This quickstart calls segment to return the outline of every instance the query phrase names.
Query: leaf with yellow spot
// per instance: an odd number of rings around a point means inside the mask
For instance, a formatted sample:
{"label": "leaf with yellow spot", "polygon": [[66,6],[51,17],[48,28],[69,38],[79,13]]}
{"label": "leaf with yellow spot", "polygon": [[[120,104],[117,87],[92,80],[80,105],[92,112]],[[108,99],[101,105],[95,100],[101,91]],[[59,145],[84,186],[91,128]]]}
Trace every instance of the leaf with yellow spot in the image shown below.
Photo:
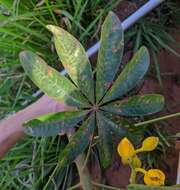
{"label": "leaf with yellow spot", "polygon": [[123,55],[124,43],[124,33],[119,19],[117,15],[116,15],[112,12],[110,12],[106,18],[102,26],[100,44],[100,48],[98,53],[98,57],[96,75],[96,102],[99,102],[100,100],[106,92],[110,87],[116,74],[121,63],[122,55]]}
{"label": "leaf with yellow spot", "polygon": [[87,147],[93,134],[95,122],[95,117],[93,113],[89,118],[88,117],[80,127],[76,133],[70,138],[70,141],[64,149],[60,154],[59,157],[59,161],[60,167],[64,167],[73,162],[79,154],[81,154]]}
{"label": "leaf with yellow spot", "polygon": [[103,110],[116,114],[124,116],[129,116],[133,117],[138,116],[143,116],[153,114],[158,112],[161,111],[164,105],[164,97],[160,95],[156,94],[149,94],[147,95],[143,95],[135,96],[128,98],[124,100],[116,101],[107,105],[102,107]]}
{"label": "leaf with yellow spot", "polygon": [[67,78],[63,76],[57,71],[51,67],[47,65],[45,61],[37,55],[35,53],[28,51],[24,51],[20,53],[20,60],[23,67],[25,71],[30,78],[44,93],[60,102],[66,103],[67,105],[81,107],[86,107],[89,105],[88,102],[83,96],[80,92]]}
{"label": "leaf with yellow spot", "polygon": [[48,25],[47,28],[53,33],[54,37],[55,46],[60,59],[64,67],[73,81],[81,90],[86,97],[88,97],[89,101],[94,102],[94,90],[93,75],[90,62],[83,47],[78,40],[69,33],[63,29],[59,27],[51,25]]}
{"label": "leaf with yellow spot", "polygon": [[98,131],[99,139],[98,150],[101,163],[101,166],[102,164],[103,168],[106,168],[111,164],[113,152],[113,142],[112,138],[111,127],[108,125],[111,124],[106,122],[106,118],[102,113],[98,112],[96,115]]}
{"label": "leaf with yellow spot", "polygon": [[23,125],[24,127],[25,133],[32,136],[54,136],[59,134],[60,133],[65,133],[70,129],[71,129],[75,126],[81,121],[82,121],[85,116],[87,113],[87,111],[75,110],[73,111],[66,111],[62,112],[54,113],[43,115],[35,119],[31,120],[27,122]]}
{"label": "leaf with yellow spot", "polygon": [[149,53],[146,47],[142,46],[133,57],[127,64],[115,81],[111,88],[110,88],[104,97],[102,101],[102,103],[105,103],[115,99],[120,98],[135,87],[140,81],[143,77],[147,71],[149,66],[150,60]]}

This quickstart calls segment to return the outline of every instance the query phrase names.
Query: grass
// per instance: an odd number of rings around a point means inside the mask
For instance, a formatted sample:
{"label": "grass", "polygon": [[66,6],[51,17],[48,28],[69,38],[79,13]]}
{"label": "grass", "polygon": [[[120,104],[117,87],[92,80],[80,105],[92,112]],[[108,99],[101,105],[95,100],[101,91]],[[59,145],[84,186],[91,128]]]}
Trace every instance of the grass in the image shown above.
{"label": "grass", "polygon": [[167,0],[166,3],[162,3],[162,5],[153,11],[147,16],[146,17],[141,19],[137,24],[126,33],[127,39],[133,42],[133,48],[135,53],[138,50],[140,46],[144,45],[148,47],[151,54],[152,55],[153,65],[152,71],[155,75],[158,80],[161,87],[163,87],[160,70],[158,61],[157,56],[156,56],[159,50],[164,49],[168,51],[178,57],[180,57],[180,55],[172,46],[172,45],[175,47],[180,48],[180,44],[178,44],[174,38],[168,33],[172,32],[177,31],[180,29],[176,27],[180,24],[180,6],[179,1],[175,0]]}
{"label": "grass", "polygon": [[[48,178],[48,177],[53,170],[57,164],[58,156],[60,150],[64,147],[65,143],[64,139],[58,138],[39,138],[35,139],[30,137],[25,138],[25,139],[18,143],[18,145],[13,148],[9,154],[0,161],[0,166],[1,170],[0,175],[1,179],[0,186],[2,190],[13,189],[18,189],[22,190],[29,189],[42,189]],[[56,181],[50,183],[49,190],[53,190],[59,188],[64,190],[71,185],[73,177],[72,174],[73,167],[69,166],[69,167],[63,169],[59,169],[57,173],[54,177]]]}

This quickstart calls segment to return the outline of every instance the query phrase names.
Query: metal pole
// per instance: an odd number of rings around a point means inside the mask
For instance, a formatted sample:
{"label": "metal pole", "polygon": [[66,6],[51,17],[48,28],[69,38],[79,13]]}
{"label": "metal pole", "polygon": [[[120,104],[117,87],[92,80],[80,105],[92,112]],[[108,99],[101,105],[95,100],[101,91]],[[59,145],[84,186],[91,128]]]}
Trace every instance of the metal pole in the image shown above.
{"label": "metal pole", "polygon": [[[122,22],[122,27],[124,31],[134,24],[135,23],[142,17],[148,13],[156,7],[165,0],[150,0],[140,8],[126,19]],[[88,57],[90,57],[95,53],[97,52],[100,46],[100,44],[98,41],[97,43],[87,50]]]}

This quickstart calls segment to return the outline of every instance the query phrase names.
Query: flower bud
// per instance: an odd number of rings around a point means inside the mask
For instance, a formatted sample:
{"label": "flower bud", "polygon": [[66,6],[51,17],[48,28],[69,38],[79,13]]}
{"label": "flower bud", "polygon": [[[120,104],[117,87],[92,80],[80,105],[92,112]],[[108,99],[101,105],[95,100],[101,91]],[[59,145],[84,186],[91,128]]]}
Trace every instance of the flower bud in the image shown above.
{"label": "flower bud", "polygon": [[131,143],[127,138],[123,138],[120,142],[118,146],[117,150],[121,158],[123,163],[125,164],[129,164],[132,159],[132,158],[135,154],[135,150],[133,145]]}
{"label": "flower bud", "polygon": [[153,151],[157,146],[159,142],[159,138],[157,137],[152,136],[147,138],[143,141],[142,146],[140,149],[142,151]]}

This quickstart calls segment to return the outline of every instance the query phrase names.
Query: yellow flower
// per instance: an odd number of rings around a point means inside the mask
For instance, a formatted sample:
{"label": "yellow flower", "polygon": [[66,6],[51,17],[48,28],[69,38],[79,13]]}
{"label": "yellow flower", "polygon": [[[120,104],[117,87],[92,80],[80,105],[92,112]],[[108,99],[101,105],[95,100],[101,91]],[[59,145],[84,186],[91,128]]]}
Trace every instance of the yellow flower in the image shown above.
{"label": "yellow flower", "polygon": [[142,164],[140,158],[139,160],[138,156],[134,156],[136,157],[133,157],[132,162],[133,167],[136,168],[140,168]]}
{"label": "yellow flower", "polygon": [[155,186],[159,186],[164,185],[165,181],[165,175],[161,170],[157,169],[151,169],[147,171],[142,168],[136,168],[135,170],[136,172],[140,172],[144,174],[144,183],[147,185]]}
{"label": "yellow flower", "polygon": [[144,181],[146,185],[159,186],[164,185],[165,181],[165,175],[161,170],[155,169],[151,169],[147,171],[144,176]]}
{"label": "yellow flower", "polygon": [[159,142],[159,139],[160,138],[151,136],[145,139],[142,144],[142,147],[136,150],[132,144],[126,137],[121,140],[117,148],[117,150],[121,158],[123,164],[133,164],[134,168],[137,165],[139,168],[141,164],[139,159],[136,155],[137,153],[146,151],[150,151],[154,150],[157,146]]}
{"label": "yellow flower", "polygon": [[122,160],[122,163],[125,164],[129,164],[131,168],[131,176],[130,181],[131,183],[135,183],[136,179],[136,173],[139,172],[143,173],[144,175],[144,183],[147,185],[155,186],[159,186],[164,185],[165,179],[165,175],[161,170],[155,169],[151,169],[147,171],[142,168],[141,167],[142,164],[140,159],[138,158],[137,153],[146,151],[150,151],[154,150],[157,146],[159,142],[159,138],[157,137],[152,136],[147,138],[143,141],[141,148],[135,150],[134,146],[132,144],[126,137],[122,139],[118,145],[117,150]]}
{"label": "yellow flower", "polygon": [[141,148],[136,150],[136,153],[146,151],[153,151],[157,146],[159,142],[159,138],[157,137],[152,136],[147,138],[143,141],[142,146]]}
{"label": "yellow flower", "polygon": [[122,161],[124,164],[128,164],[132,161],[132,157],[135,155],[135,151],[134,147],[129,140],[125,137],[125,138],[122,139],[119,144],[117,148],[117,150],[119,154],[121,157]]}

